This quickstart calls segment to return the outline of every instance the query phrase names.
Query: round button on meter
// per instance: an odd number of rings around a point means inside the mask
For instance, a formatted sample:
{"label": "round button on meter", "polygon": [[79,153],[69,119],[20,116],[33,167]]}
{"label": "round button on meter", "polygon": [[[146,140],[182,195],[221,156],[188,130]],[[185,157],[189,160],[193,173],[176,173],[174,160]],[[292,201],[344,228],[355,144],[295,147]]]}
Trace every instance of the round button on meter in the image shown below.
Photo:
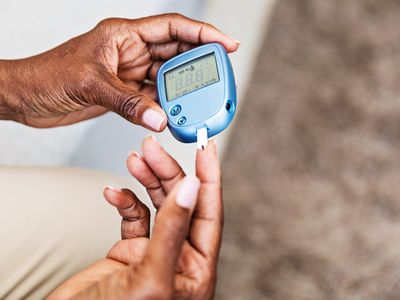
{"label": "round button on meter", "polygon": [[[234,117],[237,97],[235,80],[232,65],[225,49],[221,44],[211,43],[192,49],[177,56],[164,63],[160,68],[157,75],[157,86],[160,104],[168,116],[168,126],[175,139],[185,143],[197,142],[197,131],[205,127],[208,137],[214,136],[228,127]],[[184,106],[184,117],[177,118],[181,111]]]}
{"label": "round button on meter", "polygon": [[179,118],[177,122],[179,126],[180,125],[181,126],[185,124],[186,122],[186,117],[182,117],[180,118]]}
{"label": "round button on meter", "polygon": [[170,111],[170,114],[173,116],[177,116],[181,111],[181,107],[180,105],[176,105],[172,107]]}

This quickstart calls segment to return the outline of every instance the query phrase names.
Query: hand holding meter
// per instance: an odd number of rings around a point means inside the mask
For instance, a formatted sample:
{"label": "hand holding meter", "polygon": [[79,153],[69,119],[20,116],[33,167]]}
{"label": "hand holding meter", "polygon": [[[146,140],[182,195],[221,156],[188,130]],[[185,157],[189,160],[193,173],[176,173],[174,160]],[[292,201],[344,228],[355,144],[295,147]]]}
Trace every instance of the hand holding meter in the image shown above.
{"label": "hand holding meter", "polygon": [[217,43],[211,43],[196,48],[181,54],[164,63],[158,71],[157,82],[160,103],[168,117],[168,127],[175,138],[180,141],[186,143],[198,142],[199,146],[206,146],[208,137],[212,137],[228,127],[234,116],[236,109],[236,86],[232,66],[226,51],[223,46]]}

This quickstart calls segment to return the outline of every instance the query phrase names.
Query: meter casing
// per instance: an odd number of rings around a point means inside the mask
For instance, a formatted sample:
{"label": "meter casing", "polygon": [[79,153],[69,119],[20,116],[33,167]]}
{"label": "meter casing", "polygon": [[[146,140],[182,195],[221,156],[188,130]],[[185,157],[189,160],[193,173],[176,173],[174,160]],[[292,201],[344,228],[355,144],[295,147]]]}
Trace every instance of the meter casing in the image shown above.
{"label": "meter casing", "polygon": [[[196,142],[197,138],[196,134],[198,129],[205,127],[207,128],[208,137],[212,137],[226,128],[231,122],[235,114],[237,98],[235,80],[231,63],[226,51],[224,47],[217,43],[211,43],[196,48],[183,53],[171,59],[162,65],[159,70],[157,76],[157,83],[159,99],[161,105],[168,117],[168,126],[173,136],[178,140],[185,143],[189,143]],[[219,77],[219,81],[211,84],[169,101],[167,100],[165,78],[165,73],[193,60],[212,53],[214,53]]]}

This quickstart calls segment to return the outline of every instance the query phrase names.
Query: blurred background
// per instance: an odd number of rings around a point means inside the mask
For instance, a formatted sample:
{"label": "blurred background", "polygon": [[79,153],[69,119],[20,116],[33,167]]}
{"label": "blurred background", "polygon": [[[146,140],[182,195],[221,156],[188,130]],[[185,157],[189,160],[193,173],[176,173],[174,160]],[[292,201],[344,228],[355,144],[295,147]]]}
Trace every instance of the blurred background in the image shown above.
{"label": "blurred background", "polygon": [[400,11],[400,1],[382,0],[280,0],[275,3],[245,95],[242,107],[226,150],[223,164],[225,180],[226,226],[222,253],[218,294],[219,299],[400,299]]}
{"label": "blurred background", "polygon": [[[43,0],[31,1],[15,0],[1,4],[0,23],[3,35],[0,44],[0,58],[19,58],[42,52],[76,35],[91,29],[99,20],[111,16],[134,18],[158,13],[175,11],[213,24],[242,42],[239,51],[232,56],[239,92],[239,111],[232,127],[218,137],[223,165],[226,220],[220,263],[217,299],[272,299],[277,300],[304,299],[400,299],[400,63],[400,0],[255,0],[245,1],[201,0],[118,1],[57,1]],[[9,122],[0,122],[0,165],[59,166],[74,166],[105,171],[126,176],[124,162],[129,150],[139,149],[141,140],[148,132],[130,125],[111,113],[98,119],[68,127],[48,130],[35,130]],[[167,132],[158,137],[162,143],[192,173],[194,147],[176,143]]]}

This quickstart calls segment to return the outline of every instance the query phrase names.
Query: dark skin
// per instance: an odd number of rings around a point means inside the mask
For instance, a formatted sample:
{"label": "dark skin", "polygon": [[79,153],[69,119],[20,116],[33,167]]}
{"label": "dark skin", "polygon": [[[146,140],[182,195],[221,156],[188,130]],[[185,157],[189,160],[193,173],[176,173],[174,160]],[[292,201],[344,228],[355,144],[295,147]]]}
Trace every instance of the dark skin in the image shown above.
{"label": "dark skin", "polygon": [[[162,63],[180,53],[204,43],[219,42],[230,52],[236,51],[239,43],[208,24],[192,20],[177,14],[167,14],[135,20],[119,19],[108,19],[101,22],[92,30],[40,55],[18,60],[0,60],[0,120],[13,120],[33,127],[44,128],[68,125],[96,117],[108,111],[113,111],[129,121],[154,131],[163,131],[167,123],[166,115],[157,103],[155,81],[157,72]],[[131,191],[110,189],[104,191],[106,199],[117,208],[122,216],[122,240],[113,247],[105,258],[65,282],[50,295],[49,299],[208,299],[214,295],[217,262],[221,238],[223,218],[220,172],[215,145],[211,142],[205,150],[198,152],[196,164],[200,190],[195,190],[197,203],[193,208],[182,207],[177,199],[186,179],[181,167],[154,140],[147,138],[143,145],[143,157],[131,155],[128,160],[128,167],[132,175],[145,186],[155,206],[159,210],[153,235],[149,240],[149,211]]]}
{"label": "dark skin", "polygon": [[196,174],[201,183],[194,209],[188,210],[176,204],[177,191],[185,175],[178,163],[152,138],[146,138],[143,143],[143,158],[132,154],[127,161],[129,172],[147,188],[150,197],[155,206],[159,208],[152,237],[149,240],[150,226],[150,216],[148,208],[129,190],[105,189],[104,194],[108,202],[117,208],[123,218],[121,224],[122,240],[115,244],[106,257],[68,280],[53,292],[47,299],[211,299],[214,295],[218,257],[221,241],[223,222],[223,211],[219,163],[215,144],[211,141],[204,151],[198,151],[196,161]]}
{"label": "dark skin", "polygon": [[[167,14],[134,20],[120,19],[108,19],[101,22],[92,30],[40,55],[20,60],[0,60],[0,119],[13,120],[31,126],[40,128],[61,126],[71,124],[98,116],[112,110],[129,121],[155,131],[162,131],[166,126],[167,121],[165,113],[156,102],[156,88],[154,83],[158,69],[163,62],[184,51],[203,43],[220,42],[230,53],[238,49],[238,43],[208,24],[192,20],[177,14]],[[145,118],[144,113],[148,110],[154,110],[150,117]]]}

